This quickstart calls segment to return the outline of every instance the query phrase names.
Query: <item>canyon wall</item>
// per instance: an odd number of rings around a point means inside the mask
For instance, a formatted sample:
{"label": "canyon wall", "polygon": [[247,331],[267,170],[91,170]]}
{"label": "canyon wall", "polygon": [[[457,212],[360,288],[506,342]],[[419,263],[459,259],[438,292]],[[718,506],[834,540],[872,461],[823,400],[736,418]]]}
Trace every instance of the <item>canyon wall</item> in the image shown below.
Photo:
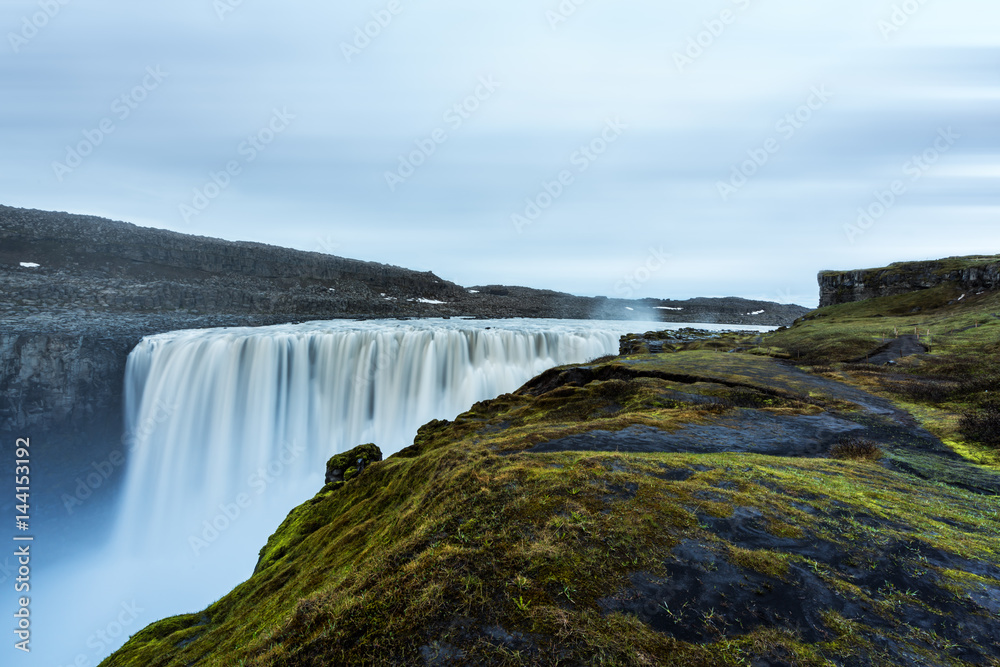
{"label": "canyon wall", "polygon": [[972,292],[996,290],[1000,285],[1000,256],[971,256],[932,261],[895,263],[883,268],[845,271],[826,271],[819,274],[820,297],[820,307],[860,301],[877,297],[903,294],[926,289],[949,283]]}

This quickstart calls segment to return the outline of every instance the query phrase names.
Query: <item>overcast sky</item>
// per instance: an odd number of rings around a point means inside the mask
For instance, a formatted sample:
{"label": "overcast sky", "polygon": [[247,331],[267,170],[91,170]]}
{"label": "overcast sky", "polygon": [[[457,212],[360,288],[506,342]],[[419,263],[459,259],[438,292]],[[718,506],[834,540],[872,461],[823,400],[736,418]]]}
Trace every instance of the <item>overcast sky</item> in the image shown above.
{"label": "overcast sky", "polygon": [[844,0],[824,2],[732,0],[686,3],[639,0],[370,1],[353,3],[180,0],[124,3],[95,0],[38,0],[0,2],[0,202],[15,206],[85,213],[206,236],[258,241],[429,270],[460,284],[517,283],[589,295],[675,297],[734,295],[816,305],[816,271],[960,254],[1000,253],[1000,7],[995,0]]}

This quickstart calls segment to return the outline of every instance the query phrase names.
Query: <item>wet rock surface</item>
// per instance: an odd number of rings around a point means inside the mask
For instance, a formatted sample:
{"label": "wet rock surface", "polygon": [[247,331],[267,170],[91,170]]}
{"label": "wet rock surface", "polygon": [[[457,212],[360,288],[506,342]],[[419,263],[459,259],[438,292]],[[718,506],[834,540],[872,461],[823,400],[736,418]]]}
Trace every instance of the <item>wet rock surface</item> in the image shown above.
{"label": "wet rock surface", "polygon": [[693,425],[671,432],[645,426],[633,426],[617,432],[593,431],[539,444],[529,450],[537,453],[575,450],[636,453],[671,452],[709,453],[718,452],[748,452],[779,456],[814,456],[823,454],[846,433],[863,428],[855,423],[828,415],[779,417],[754,410],[742,410],[736,415],[728,415],[712,425]]}

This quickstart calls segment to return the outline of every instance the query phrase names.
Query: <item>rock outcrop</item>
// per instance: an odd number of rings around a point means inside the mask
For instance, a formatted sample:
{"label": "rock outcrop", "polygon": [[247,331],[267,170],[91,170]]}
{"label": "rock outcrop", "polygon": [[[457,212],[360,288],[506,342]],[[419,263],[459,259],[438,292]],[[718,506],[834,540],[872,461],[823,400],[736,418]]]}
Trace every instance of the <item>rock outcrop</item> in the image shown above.
{"label": "rock outcrop", "polygon": [[341,483],[346,483],[358,475],[369,465],[384,460],[381,451],[375,444],[368,443],[334,456],[328,460],[326,468],[325,481],[327,485]]}
{"label": "rock outcrop", "polygon": [[898,295],[931,288],[946,283],[952,283],[972,292],[996,290],[1000,285],[1000,255],[957,257],[934,261],[892,263],[885,268],[845,271],[822,271],[818,277],[821,295],[820,307],[860,301],[878,297]]}

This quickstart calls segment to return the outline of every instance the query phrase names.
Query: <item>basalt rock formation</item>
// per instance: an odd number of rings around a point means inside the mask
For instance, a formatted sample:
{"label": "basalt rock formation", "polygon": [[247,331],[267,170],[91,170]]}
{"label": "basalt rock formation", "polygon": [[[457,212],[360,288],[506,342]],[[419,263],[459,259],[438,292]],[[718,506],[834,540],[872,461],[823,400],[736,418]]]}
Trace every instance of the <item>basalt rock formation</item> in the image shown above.
{"label": "basalt rock formation", "polygon": [[818,275],[821,294],[820,307],[861,301],[882,296],[893,296],[932,288],[947,283],[955,284],[970,292],[991,291],[1000,287],[1000,255],[956,257],[933,261],[894,263],[885,268],[845,271],[824,271]]}

